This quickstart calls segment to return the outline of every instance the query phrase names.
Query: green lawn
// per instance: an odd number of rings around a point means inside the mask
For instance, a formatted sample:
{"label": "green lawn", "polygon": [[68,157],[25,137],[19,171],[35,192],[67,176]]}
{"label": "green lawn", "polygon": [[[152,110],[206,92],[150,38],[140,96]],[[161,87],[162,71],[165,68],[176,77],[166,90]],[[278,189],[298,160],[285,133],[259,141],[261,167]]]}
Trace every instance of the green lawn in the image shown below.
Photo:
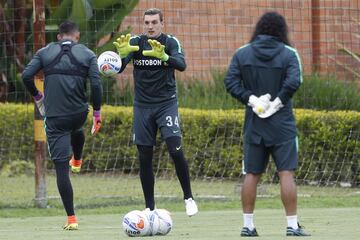
{"label": "green lawn", "polygon": [[[37,240],[60,239],[68,240],[72,239],[77,240],[81,239],[92,240],[129,239],[123,232],[121,223],[124,212],[112,213],[114,214],[94,215],[78,215],[80,231],[67,232],[60,229],[65,220],[65,216],[41,217],[9,218],[0,218],[0,239],[13,240],[35,239]],[[201,204],[199,214],[191,218],[187,217],[184,212],[172,212],[172,216],[174,224],[172,231],[166,236],[158,236],[153,238],[168,239],[224,239],[228,240],[235,239],[239,239],[240,228],[242,225],[242,215],[240,210],[201,211]],[[299,212],[301,224],[305,226],[306,230],[313,235],[307,239],[337,240],[342,239],[353,240],[360,239],[360,232],[356,228],[360,219],[360,208],[314,208],[312,209],[300,209]],[[255,222],[260,237],[256,239],[289,239],[284,236],[286,226],[286,222],[283,211],[279,209],[260,209],[256,211]]]}
{"label": "green lawn", "polygon": [[[80,230],[75,232],[67,232],[60,230],[66,219],[57,190],[54,175],[48,174],[47,179],[48,208],[44,209],[33,208],[34,188],[34,176],[25,176],[12,178],[0,177],[0,239],[12,240],[33,239],[41,240],[50,239],[84,239],[88,240],[128,239],[123,232],[121,224],[123,215],[132,210],[144,208],[139,180],[137,176],[108,176],[104,174],[72,176],[73,187],[75,194],[75,207],[80,225]],[[240,187],[239,182],[220,180],[196,180],[192,182],[194,194],[199,206],[200,212],[196,217],[188,218],[185,214],[179,183],[173,179],[157,179],[156,190],[156,203],[159,208],[165,208],[172,212],[174,227],[169,235],[161,238],[168,239],[239,239],[240,228],[242,224],[241,204],[239,195]],[[298,186],[298,204],[300,221],[313,236],[306,239],[322,239],[326,240],[339,239],[360,239],[360,231],[353,227],[360,222],[360,189],[352,188],[324,187],[314,186]],[[259,186],[256,206],[255,221],[261,239],[284,239],[285,227],[286,222],[279,194],[279,186],[275,184]]]}

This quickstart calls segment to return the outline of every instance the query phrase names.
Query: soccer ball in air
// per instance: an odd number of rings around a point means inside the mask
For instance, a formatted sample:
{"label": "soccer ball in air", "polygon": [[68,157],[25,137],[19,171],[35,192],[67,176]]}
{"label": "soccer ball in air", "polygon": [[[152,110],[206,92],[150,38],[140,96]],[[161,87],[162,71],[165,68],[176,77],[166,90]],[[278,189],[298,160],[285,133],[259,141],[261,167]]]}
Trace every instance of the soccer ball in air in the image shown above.
{"label": "soccer ball in air", "polygon": [[98,57],[97,61],[100,73],[101,73],[106,76],[112,76],[116,74],[120,71],[122,63],[120,56],[116,53],[112,51],[105,51]]}
{"label": "soccer ball in air", "polygon": [[151,230],[150,228],[150,224],[148,218],[144,212],[143,211],[133,210],[124,216],[122,225],[125,232],[128,236],[135,237],[142,236],[146,236],[150,235]]}
{"label": "soccer ball in air", "polygon": [[165,235],[169,233],[171,231],[173,224],[170,214],[170,212],[165,209],[156,209],[155,211],[154,209],[154,214],[158,216],[159,226],[156,235]]}

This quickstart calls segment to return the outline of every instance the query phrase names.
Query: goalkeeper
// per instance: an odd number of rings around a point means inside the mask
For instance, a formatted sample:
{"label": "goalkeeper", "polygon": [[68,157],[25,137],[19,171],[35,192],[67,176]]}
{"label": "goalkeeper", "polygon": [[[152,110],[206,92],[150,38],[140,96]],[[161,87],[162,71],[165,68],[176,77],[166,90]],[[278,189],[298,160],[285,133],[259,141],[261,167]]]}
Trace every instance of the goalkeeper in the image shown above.
{"label": "goalkeeper", "polygon": [[300,59],[296,49],[292,48],[288,39],[288,29],[284,17],[275,12],[268,12],[263,15],[258,22],[250,42],[237,50],[232,59],[225,80],[225,85],[228,92],[235,98],[247,106],[245,115],[244,134],[244,169],[246,173],[241,193],[243,212],[244,226],[241,232],[241,236],[250,237],[258,235],[253,222],[253,214],[256,197],[256,189],[262,174],[266,169],[270,153],[275,162],[280,180],[281,197],[285,210],[288,225],[286,231],[286,236],[309,236],[298,224],[297,213],[297,192],[294,180],[294,171],[298,165],[298,155],[297,133],[294,115],[292,109],[291,98],[302,82],[302,76]]}
{"label": "goalkeeper", "polygon": [[[45,117],[45,128],[50,156],[55,165],[58,189],[66,212],[68,217],[67,222],[64,227],[65,230],[74,230],[78,229],[78,223],[75,215],[73,203],[73,191],[69,175],[69,163],[73,172],[79,172],[81,167],[82,160],[82,154],[85,138],[83,128],[88,112],[88,104],[86,98],[86,82],[88,77],[90,81],[91,95],[93,106],[93,126],[92,131],[95,135],[99,130],[101,125],[101,116],[100,112],[102,93],[102,89],[96,56],[92,51],[83,45],[78,43],[80,37],[80,33],[76,24],[70,21],[64,21],[59,27],[58,42],[51,43],[38,51],[23,72],[22,77],[24,84],[33,97],[41,115]],[[44,86],[44,95],[37,89],[34,83],[34,76],[42,69],[45,75]],[[71,150],[73,154],[71,157]]]}
{"label": "goalkeeper", "polygon": [[132,60],[134,68],[133,72],[135,89],[134,110],[133,140],[137,146],[140,164],[140,178],[144,195],[146,208],[153,210],[155,207],[154,192],[154,177],[152,165],[153,153],[153,149],[156,143],[156,136],[159,128],[163,140],[165,140],[169,153],[174,162],[177,175],[183,191],[187,216],[191,216],[197,213],[198,209],[193,197],[191,189],[188,164],[184,156],[181,138],[180,121],[178,111],[175,76],[175,70],[184,71],[186,66],[182,48],[179,42],[175,37],[162,33],[163,25],[163,13],[158,9],[153,8],[145,11],[144,16],[144,29],[146,33],[142,35],[130,38],[130,34],[121,36],[114,44],[118,52],[122,59],[123,64],[120,73],[124,70],[127,64]]}

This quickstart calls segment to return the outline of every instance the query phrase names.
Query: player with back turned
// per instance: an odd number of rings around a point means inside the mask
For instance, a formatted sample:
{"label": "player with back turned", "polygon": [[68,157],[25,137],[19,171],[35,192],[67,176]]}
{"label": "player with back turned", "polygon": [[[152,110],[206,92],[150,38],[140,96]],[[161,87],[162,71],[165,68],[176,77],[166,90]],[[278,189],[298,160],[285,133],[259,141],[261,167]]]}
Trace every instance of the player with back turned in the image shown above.
{"label": "player with back turned", "polygon": [[183,191],[187,216],[193,216],[199,211],[192,195],[188,165],[183,152],[176,89],[175,74],[175,70],[184,71],[186,67],[183,50],[178,40],[173,36],[162,33],[163,25],[163,14],[159,9],[153,8],[145,11],[144,16],[144,24],[145,34],[138,36],[123,35],[114,42],[123,64],[120,73],[124,70],[127,64],[132,60],[134,67],[133,73],[135,90],[134,107],[133,140],[137,146],[140,164],[140,178],[144,195],[146,208],[152,210],[155,208],[154,191],[154,177],[152,165],[153,153],[153,149],[156,143],[156,137],[158,129],[160,130],[162,139],[165,140],[169,153],[174,162],[177,175]]}
{"label": "player with back turned", "polygon": [[[100,110],[101,106],[102,90],[96,55],[92,51],[82,44],[78,44],[80,37],[80,33],[75,23],[70,21],[64,21],[59,27],[58,42],[53,42],[36,52],[33,58],[26,67],[22,75],[23,81],[26,87],[33,97],[41,115],[45,117],[45,129],[50,156],[53,161],[55,166],[58,189],[66,212],[68,217],[67,222],[64,227],[65,230],[74,230],[78,229],[78,223],[75,215],[73,201],[73,191],[69,175],[69,163],[73,172],[79,172],[81,167],[82,160],[82,154],[85,138],[83,128],[89,109],[86,96],[86,85],[88,77],[90,81],[91,95],[93,110],[93,122],[92,133],[95,134],[99,131],[101,124],[101,117]],[[42,69],[45,75],[44,86],[44,95],[37,89],[34,83],[34,76]]]}
{"label": "player with back turned", "polygon": [[259,183],[262,173],[266,170],[270,153],[275,163],[280,181],[281,197],[285,210],[288,227],[286,231],[286,236],[309,236],[298,223],[297,212],[297,192],[294,177],[294,171],[298,165],[298,151],[296,123],[292,109],[291,98],[302,82],[302,74],[300,58],[296,50],[290,46],[288,38],[288,29],[284,17],[276,12],[268,12],[261,17],[256,26],[250,43],[238,49],[232,59],[225,80],[226,89],[232,96],[247,106],[245,115],[244,134],[244,163],[245,177],[241,192],[242,205],[243,209],[244,226],[241,232],[241,236],[248,237],[258,236],[253,220],[253,214],[255,206],[257,184]]}

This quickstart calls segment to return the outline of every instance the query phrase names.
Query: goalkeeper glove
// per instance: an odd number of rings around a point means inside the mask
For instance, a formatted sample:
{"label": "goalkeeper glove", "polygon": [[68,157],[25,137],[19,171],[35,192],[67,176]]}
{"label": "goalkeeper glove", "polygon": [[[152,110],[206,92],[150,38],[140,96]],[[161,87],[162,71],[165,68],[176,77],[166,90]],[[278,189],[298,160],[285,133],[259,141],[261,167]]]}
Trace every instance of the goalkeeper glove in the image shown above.
{"label": "goalkeeper glove", "polygon": [[269,104],[271,96],[270,94],[267,94],[263,95],[259,98],[254,95],[251,95],[249,98],[248,104],[251,108],[252,107],[253,112],[258,115],[264,112],[269,108]]}
{"label": "goalkeeper glove", "polygon": [[101,111],[99,110],[94,110],[93,113],[93,123],[91,131],[91,134],[94,135],[98,133],[101,127]]}
{"label": "goalkeeper glove", "polygon": [[134,52],[139,50],[139,46],[131,46],[130,43],[130,39],[131,35],[129,34],[125,35],[121,35],[120,38],[117,38],[117,41],[112,43],[115,45],[115,46],[120,57],[123,58],[127,57],[131,52]]}
{"label": "goalkeeper glove", "polygon": [[152,50],[145,50],[141,53],[145,56],[155,57],[165,62],[169,59],[169,57],[165,52],[165,46],[161,44],[161,43],[156,40],[149,39],[148,42],[152,48]]}
{"label": "goalkeeper glove", "polygon": [[281,109],[284,106],[281,101],[279,97],[278,97],[274,99],[275,100],[270,102],[270,106],[268,110],[258,115],[261,118],[267,118],[271,116]]}
{"label": "goalkeeper glove", "polygon": [[44,117],[45,115],[45,108],[43,100],[44,102],[44,95],[40,92],[38,90],[38,94],[35,96],[33,96],[33,98],[38,109],[41,116]]}

